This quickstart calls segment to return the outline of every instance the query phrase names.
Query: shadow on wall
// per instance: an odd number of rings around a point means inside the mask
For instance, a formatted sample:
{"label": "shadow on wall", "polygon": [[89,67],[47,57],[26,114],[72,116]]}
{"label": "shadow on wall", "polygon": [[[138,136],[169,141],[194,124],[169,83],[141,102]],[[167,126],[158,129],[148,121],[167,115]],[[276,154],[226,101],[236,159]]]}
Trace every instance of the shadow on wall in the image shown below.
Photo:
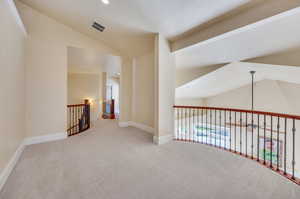
{"label": "shadow on wall", "polygon": [[216,70],[222,67],[227,64],[216,64],[218,65],[203,66],[191,68],[187,68],[183,67],[181,68],[177,68],[176,73],[176,88],[177,88],[183,85],[200,77]]}

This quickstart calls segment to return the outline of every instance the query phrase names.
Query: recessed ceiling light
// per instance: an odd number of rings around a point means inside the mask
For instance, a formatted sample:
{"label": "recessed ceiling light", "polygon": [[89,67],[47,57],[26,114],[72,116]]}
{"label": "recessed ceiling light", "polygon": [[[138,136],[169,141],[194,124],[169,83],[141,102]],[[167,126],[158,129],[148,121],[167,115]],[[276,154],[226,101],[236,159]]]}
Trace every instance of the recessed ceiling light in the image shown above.
{"label": "recessed ceiling light", "polygon": [[102,0],[103,3],[107,5],[110,3],[109,0]]}

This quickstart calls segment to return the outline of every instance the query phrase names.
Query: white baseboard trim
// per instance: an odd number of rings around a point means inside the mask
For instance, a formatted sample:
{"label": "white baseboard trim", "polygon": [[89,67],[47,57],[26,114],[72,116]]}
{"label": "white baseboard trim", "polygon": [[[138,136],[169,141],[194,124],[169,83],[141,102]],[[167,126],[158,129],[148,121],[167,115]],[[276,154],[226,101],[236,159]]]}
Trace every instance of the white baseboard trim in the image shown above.
{"label": "white baseboard trim", "polygon": [[22,154],[26,146],[30,145],[44,143],[59,140],[66,139],[67,137],[67,133],[56,133],[58,134],[53,134],[42,136],[25,138],[16,151],[12,157],[7,165],[0,174],[0,193],[2,189],[11,173],[16,165]]}
{"label": "white baseboard trim", "polygon": [[131,126],[142,130],[151,134],[155,133],[154,132],[154,128],[151,127],[140,123],[132,122],[133,121],[129,122],[129,126]]}
{"label": "white baseboard trim", "polygon": [[163,136],[153,136],[153,142],[158,145],[166,144],[167,143],[173,140],[173,135],[167,135]]}
{"label": "white baseboard trim", "polygon": [[12,157],[7,165],[0,174],[0,193],[8,178],[15,167],[23,152],[25,147],[23,141],[16,151]]}
{"label": "white baseboard trim", "polygon": [[33,137],[25,138],[24,143],[26,145],[30,145],[43,143],[59,140],[66,139],[68,137],[67,133],[64,132],[64,133],[49,134],[49,135]]}

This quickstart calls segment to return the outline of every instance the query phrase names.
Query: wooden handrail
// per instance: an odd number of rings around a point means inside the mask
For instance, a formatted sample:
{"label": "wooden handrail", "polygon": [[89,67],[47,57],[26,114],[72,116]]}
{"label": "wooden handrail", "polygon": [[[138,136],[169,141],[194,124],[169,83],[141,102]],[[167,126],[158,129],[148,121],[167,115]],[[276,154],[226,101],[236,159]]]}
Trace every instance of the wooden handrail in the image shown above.
{"label": "wooden handrail", "polygon": [[87,104],[76,104],[74,105],[67,105],[68,108],[72,107],[76,107],[85,106]]}
{"label": "wooden handrail", "polygon": [[238,112],[254,114],[267,115],[277,117],[287,118],[291,119],[300,120],[300,116],[296,115],[284,114],[271,112],[257,111],[254,110],[254,111],[242,109],[226,108],[214,107],[210,107],[192,106],[181,106],[175,105],[172,107],[177,108],[194,109],[198,109],[215,110],[227,111]]}

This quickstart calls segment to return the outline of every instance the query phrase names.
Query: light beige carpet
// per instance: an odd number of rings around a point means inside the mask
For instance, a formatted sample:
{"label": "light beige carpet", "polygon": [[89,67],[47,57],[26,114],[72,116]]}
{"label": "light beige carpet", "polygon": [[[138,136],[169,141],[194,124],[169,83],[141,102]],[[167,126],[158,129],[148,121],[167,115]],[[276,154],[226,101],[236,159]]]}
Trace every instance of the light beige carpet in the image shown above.
{"label": "light beige carpet", "polygon": [[61,141],[31,146],[27,148],[0,195],[0,199],[139,199],[263,199],[300,199],[300,187],[280,176],[250,160],[223,151],[198,144],[191,144],[174,142],[161,146],[152,145],[152,136],[140,130],[133,128],[118,128],[116,121],[99,121],[94,128],[83,134]]}

